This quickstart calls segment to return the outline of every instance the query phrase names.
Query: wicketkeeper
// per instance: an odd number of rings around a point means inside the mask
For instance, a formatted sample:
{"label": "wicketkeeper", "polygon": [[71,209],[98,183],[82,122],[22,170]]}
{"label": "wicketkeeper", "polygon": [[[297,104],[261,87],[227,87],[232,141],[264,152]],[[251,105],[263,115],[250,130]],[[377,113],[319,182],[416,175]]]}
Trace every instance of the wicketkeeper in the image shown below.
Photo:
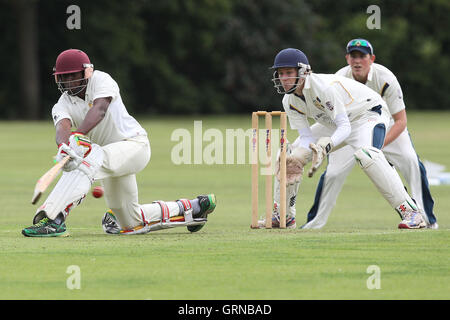
{"label": "wicketkeeper", "polygon": [[[358,81],[380,94],[387,105],[391,114],[391,118],[382,150],[387,160],[402,174],[409,186],[411,194],[429,228],[437,229],[438,225],[433,210],[434,202],[429,187],[425,168],[415,150],[407,128],[407,116],[401,87],[395,75],[388,69],[380,64],[374,63],[375,57],[373,48],[369,41],[362,39],[354,39],[348,42],[346,49],[346,58],[348,65],[339,70],[336,74]],[[353,166],[344,166],[336,168],[337,172],[331,172],[331,166],[321,178],[316,193],[314,204],[308,214],[308,221],[302,228],[320,228],[324,226],[340,192],[346,178]],[[351,147],[344,147],[331,154],[329,159],[345,163],[349,161],[353,162],[353,152]]]}
{"label": "wicketkeeper", "polygon": [[104,232],[112,234],[135,234],[185,225],[189,231],[195,232],[201,229],[206,222],[208,214],[215,210],[216,202],[214,194],[202,195],[192,200],[182,199],[175,201],[158,201],[148,204],[139,204],[136,174],[145,168],[151,158],[150,144],[146,132],[136,120],[129,115],[122,101],[117,83],[105,72],[94,70],[89,58],[82,50],[71,49],[62,52],[57,58],[54,70],[55,81],[62,94],[52,110],[52,116],[56,129],[56,142],[58,146],[56,162],[69,155],[70,159],[63,168],[63,174],[48,197],[35,213],[32,226],[22,230],[23,235],[31,237],[46,237],[67,235],[65,221],[69,213],[82,202],[95,180],[100,180],[103,187],[106,204],[110,209],[105,214],[102,221]]}
{"label": "wicketkeeper", "polygon": [[[284,95],[282,102],[289,119],[291,128],[298,131],[299,137],[291,146],[291,151],[287,157],[287,172],[287,199],[279,199],[279,180],[275,179],[274,213],[272,223],[274,227],[279,226],[279,201],[286,201],[288,210],[287,227],[295,227],[295,201],[305,165],[312,161],[308,176],[312,177],[319,169],[323,161],[328,157],[328,166],[319,183],[319,189],[333,174],[352,166],[357,162],[391,206],[399,213],[402,219],[399,228],[424,228],[426,224],[415,203],[406,191],[396,170],[389,164],[381,150],[385,140],[386,130],[389,125],[390,115],[385,102],[380,95],[366,86],[354,80],[332,74],[316,74],[312,72],[307,57],[298,49],[288,48],[281,51],[275,56],[273,81],[278,92]],[[351,156],[340,160],[337,150],[348,146],[351,150]],[[316,123],[310,127],[308,118],[314,119]],[[323,194],[319,191],[316,195],[316,201]],[[326,204],[332,208],[335,203],[330,202]]]}

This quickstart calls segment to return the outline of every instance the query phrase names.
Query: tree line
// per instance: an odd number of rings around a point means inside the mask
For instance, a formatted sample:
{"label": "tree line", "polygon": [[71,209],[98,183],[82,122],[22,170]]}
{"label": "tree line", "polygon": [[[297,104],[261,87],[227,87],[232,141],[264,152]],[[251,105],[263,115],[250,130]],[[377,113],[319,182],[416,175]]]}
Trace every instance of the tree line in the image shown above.
{"label": "tree line", "polygon": [[[77,48],[87,52],[96,69],[107,72],[119,83],[123,100],[133,114],[201,114],[246,113],[259,109],[279,108],[281,99],[272,86],[270,67],[277,52],[285,47],[295,47],[305,52],[315,73],[334,73],[345,64],[345,46],[350,39],[360,37],[368,39],[374,47],[377,62],[383,64],[394,72],[401,83],[407,108],[425,110],[446,109],[450,104],[448,69],[450,65],[449,49],[450,45],[449,31],[450,2],[446,0],[400,1],[320,0],[315,1],[295,0],[148,0],[115,1],[106,0],[85,1],[0,0],[0,20],[3,28],[0,55],[3,63],[0,91],[0,119],[48,119],[50,110],[60,95],[53,80],[52,71],[57,55],[67,48]],[[372,4],[379,8],[379,28],[371,28],[367,20],[378,18],[366,10]],[[79,28],[70,28],[77,12],[68,10],[72,4],[79,8]]]}

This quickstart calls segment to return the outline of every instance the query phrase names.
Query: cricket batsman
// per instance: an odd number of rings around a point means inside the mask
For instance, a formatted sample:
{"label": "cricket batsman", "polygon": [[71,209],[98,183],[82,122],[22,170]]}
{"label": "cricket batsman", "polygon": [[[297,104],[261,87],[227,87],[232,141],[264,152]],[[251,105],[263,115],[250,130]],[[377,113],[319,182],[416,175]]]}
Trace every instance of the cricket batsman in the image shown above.
{"label": "cricket batsman", "polygon": [[[407,119],[401,86],[393,73],[388,69],[380,64],[374,63],[375,57],[373,48],[369,41],[362,39],[354,39],[348,42],[346,49],[346,60],[348,65],[339,70],[336,74],[358,81],[380,94],[390,110],[391,117],[382,149],[387,160],[402,174],[409,186],[411,194],[425,221],[428,228],[437,229],[438,225],[433,210],[434,202],[429,187],[426,171],[415,150],[407,128]],[[353,166],[342,166],[337,172],[329,172],[333,167],[329,168],[324,176],[320,181],[317,189],[315,201],[308,215],[308,221],[304,228],[319,228],[325,225],[332,208],[329,204],[334,204],[341,190],[346,177],[351,171]],[[344,162],[353,157],[351,147],[344,147],[334,153],[333,158]]]}
{"label": "cricket batsman", "polygon": [[111,234],[135,234],[181,226],[186,226],[190,232],[199,231],[207,221],[207,217],[216,207],[215,194],[201,195],[192,200],[182,199],[175,201],[155,201],[149,204],[139,204],[136,174],[145,168],[150,159],[151,151],[147,133],[136,120],[127,111],[121,97],[118,85],[109,74],[94,69],[87,54],[77,49],[69,49],[58,55],[54,69],[54,79],[62,94],[52,110],[52,116],[56,130],[56,143],[58,147],[56,161],[61,161],[67,154],[71,159],[63,166],[63,174],[48,197],[35,213],[32,226],[22,229],[22,235],[29,237],[54,237],[67,235],[65,222],[70,212],[83,201],[90,189],[93,182],[99,180],[103,186],[106,204],[110,208],[103,217],[102,225],[105,232]]}
{"label": "cricket batsman", "polygon": [[[295,201],[305,165],[312,161],[308,176],[312,177],[319,169],[323,161],[328,157],[328,165],[321,177],[316,195],[316,202],[320,201],[320,197],[332,196],[322,190],[328,179],[334,179],[335,175],[352,167],[357,162],[385,199],[399,214],[402,220],[397,228],[417,229],[425,227],[426,224],[418,208],[405,189],[397,172],[387,161],[381,149],[385,141],[386,129],[389,125],[390,115],[386,103],[379,94],[366,86],[352,79],[332,74],[313,74],[305,53],[297,49],[287,48],[279,52],[275,57],[273,66],[274,72],[272,80],[277,92],[284,95],[282,102],[288,117],[291,128],[298,131],[299,136],[291,146],[286,160],[287,166],[287,181],[292,182],[287,185],[286,199],[280,199],[278,174],[275,180],[274,211],[272,222],[273,227],[279,226],[279,214],[278,210],[280,201],[286,201],[288,210],[287,227],[295,225]],[[351,151],[350,156],[343,157],[336,151],[347,146]],[[314,207],[308,215],[308,221],[314,221]],[[336,202],[325,202],[331,209]],[[314,119],[316,123],[310,126],[308,118]],[[310,228],[307,222],[302,228]]]}

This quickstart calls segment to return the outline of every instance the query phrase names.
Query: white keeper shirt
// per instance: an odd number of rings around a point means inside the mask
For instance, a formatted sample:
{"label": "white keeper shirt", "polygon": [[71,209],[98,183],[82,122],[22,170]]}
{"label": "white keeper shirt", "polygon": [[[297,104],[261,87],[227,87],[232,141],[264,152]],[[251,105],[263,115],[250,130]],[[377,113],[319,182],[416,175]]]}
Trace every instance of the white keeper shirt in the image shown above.
{"label": "white keeper shirt", "polygon": [[333,130],[337,128],[335,120],[337,115],[346,113],[351,123],[360,116],[368,112],[374,107],[381,104],[383,111],[388,112],[386,105],[379,94],[366,86],[354,80],[333,74],[319,74],[311,73],[306,78],[303,90],[303,97],[293,94],[285,94],[283,98],[283,107],[287,114],[291,128],[297,130],[302,130],[310,126],[307,118],[312,118],[317,122]]}
{"label": "white keeper shirt", "polygon": [[125,106],[122,101],[118,85],[114,79],[107,73],[95,69],[88,81],[84,100],[76,96],[70,96],[67,92],[63,93],[52,109],[52,116],[55,126],[61,119],[69,119],[75,128],[79,127],[85,118],[87,113],[93,105],[95,99],[100,98],[111,97],[112,99],[105,116],[87,135],[92,142],[101,146],[138,136],[146,136],[147,132],[141,126],[127,111]]}
{"label": "white keeper shirt", "polygon": [[[368,87],[380,94],[387,104],[387,105],[392,116],[393,115],[405,109],[405,104],[403,99],[403,95],[401,87],[396,77],[388,68],[376,63],[372,63],[368,76],[367,82],[364,84]],[[349,65],[342,68],[335,73],[337,74],[354,80],[351,68]]]}

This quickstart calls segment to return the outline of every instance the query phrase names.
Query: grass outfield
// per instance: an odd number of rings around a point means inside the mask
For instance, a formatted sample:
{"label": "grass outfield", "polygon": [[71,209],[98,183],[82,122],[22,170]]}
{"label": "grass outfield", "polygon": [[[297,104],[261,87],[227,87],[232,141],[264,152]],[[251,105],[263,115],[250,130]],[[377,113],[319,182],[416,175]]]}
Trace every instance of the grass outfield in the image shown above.
{"label": "grass outfield", "polygon": [[[2,195],[0,202],[0,299],[274,299],[448,299],[450,283],[449,260],[450,186],[431,186],[440,230],[397,230],[398,217],[357,166],[349,176],[327,225],[321,230],[250,230],[250,168],[249,164],[199,165],[174,165],[170,159],[172,148],[179,142],[171,140],[171,135],[177,127],[193,131],[195,120],[202,120],[203,133],[209,128],[219,129],[224,135],[227,128],[250,128],[250,116],[199,117],[140,119],[141,124],[149,131],[152,147],[152,158],[148,167],[138,175],[140,202],[145,203],[160,199],[168,200],[214,192],[219,203],[207,224],[200,232],[191,234],[183,227],[136,236],[109,236],[102,233],[101,220],[106,208],[103,200],[88,196],[83,204],[71,213],[67,223],[71,236],[66,238],[24,238],[19,231],[30,224],[36,207],[29,204],[36,179],[52,166],[51,157],[56,153],[53,125],[49,122],[0,122],[0,190]],[[450,113],[410,113],[408,118],[411,135],[421,158],[446,165],[450,172],[449,125]],[[304,177],[297,203],[297,226],[302,224],[312,203],[319,174],[311,179]],[[67,288],[68,267],[73,265],[80,267],[81,288],[71,290]],[[368,290],[367,281],[373,274],[366,271],[370,265],[379,266],[381,289]],[[260,206],[262,215],[263,203],[261,186]],[[211,142],[203,141],[204,148]]]}

